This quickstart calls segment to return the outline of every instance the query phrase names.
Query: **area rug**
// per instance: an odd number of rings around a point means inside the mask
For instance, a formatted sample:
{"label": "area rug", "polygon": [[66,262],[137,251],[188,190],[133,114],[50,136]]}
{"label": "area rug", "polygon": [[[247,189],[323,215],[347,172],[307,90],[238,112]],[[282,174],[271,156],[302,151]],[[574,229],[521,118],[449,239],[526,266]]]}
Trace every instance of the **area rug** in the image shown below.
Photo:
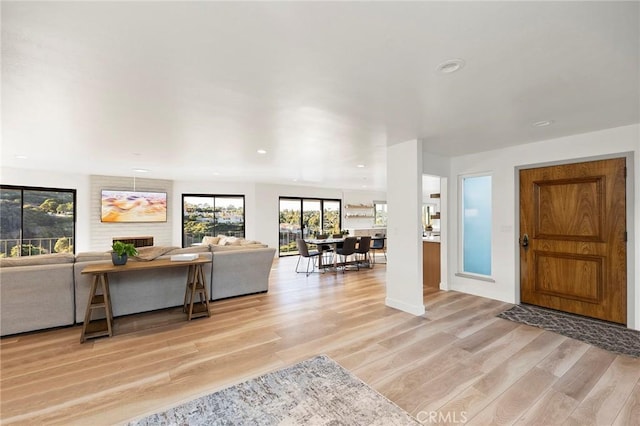
{"label": "area rug", "polygon": [[517,305],[497,315],[498,317],[516,322],[534,326],[585,342],[609,351],[634,357],[640,357],[640,331],[631,330],[621,325],[599,320],[530,305]]}
{"label": "area rug", "polygon": [[320,355],[289,367],[247,381],[131,423],[129,425],[331,425],[420,425],[409,414],[361,381],[327,356]]}

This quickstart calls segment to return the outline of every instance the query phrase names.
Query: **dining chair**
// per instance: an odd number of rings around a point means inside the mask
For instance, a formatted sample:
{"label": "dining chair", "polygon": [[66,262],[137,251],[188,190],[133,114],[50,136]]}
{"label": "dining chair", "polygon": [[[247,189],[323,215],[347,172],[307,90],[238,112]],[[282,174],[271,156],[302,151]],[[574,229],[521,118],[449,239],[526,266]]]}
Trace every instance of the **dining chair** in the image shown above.
{"label": "dining chair", "polygon": [[[318,251],[311,251],[309,250],[306,242],[303,239],[299,238],[296,241],[299,254],[298,262],[297,262],[295,270],[298,273],[305,273],[308,277],[315,269],[315,262],[314,258],[318,258],[322,254]],[[307,258],[307,266],[305,271],[300,271],[298,270],[301,258]],[[311,263],[311,270],[308,269]]]}
{"label": "dining chair", "polygon": [[361,263],[365,263],[369,266],[371,266],[370,251],[371,240],[371,236],[363,236],[359,239],[357,247],[355,251],[356,261],[359,265]]}
{"label": "dining chair", "polygon": [[380,249],[383,253],[385,258],[385,263],[387,259],[386,254],[385,244],[386,238],[383,234],[376,234],[371,242],[370,248],[373,253],[372,259],[372,263],[375,264],[376,262],[376,251]]}
{"label": "dining chair", "polygon": [[[332,234],[332,236],[331,237],[335,239],[340,239],[344,238],[344,235],[340,234]],[[343,243],[337,243],[336,246],[337,248],[341,248]]]}
{"label": "dining chair", "polygon": [[[328,244],[318,244],[317,246],[318,250],[321,254],[323,257],[323,264],[328,264],[332,262],[333,250],[332,246]],[[317,236],[316,234],[316,239],[326,239],[328,238],[328,234],[318,234]]]}
{"label": "dining chair", "polygon": [[[356,249],[357,237],[347,237],[344,241],[342,247],[338,247],[336,251],[336,255],[342,256],[342,261],[343,270],[343,274],[345,270],[347,265],[347,258],[352,255],[356,253]],[[355,262],[355,265],[359,271],[358,262]]]}

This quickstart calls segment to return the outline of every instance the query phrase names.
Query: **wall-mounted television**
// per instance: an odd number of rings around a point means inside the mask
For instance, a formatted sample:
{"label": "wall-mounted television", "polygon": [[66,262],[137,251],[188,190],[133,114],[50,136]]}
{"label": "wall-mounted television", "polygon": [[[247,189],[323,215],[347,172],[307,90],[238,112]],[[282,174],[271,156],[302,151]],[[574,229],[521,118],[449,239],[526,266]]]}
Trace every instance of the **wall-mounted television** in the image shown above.
{"label": "wall-mounted television", "polygon": [[133,191],[106,190],[101,190],[101,221],[122,223],[131,222],[167,222],[167,192]]}

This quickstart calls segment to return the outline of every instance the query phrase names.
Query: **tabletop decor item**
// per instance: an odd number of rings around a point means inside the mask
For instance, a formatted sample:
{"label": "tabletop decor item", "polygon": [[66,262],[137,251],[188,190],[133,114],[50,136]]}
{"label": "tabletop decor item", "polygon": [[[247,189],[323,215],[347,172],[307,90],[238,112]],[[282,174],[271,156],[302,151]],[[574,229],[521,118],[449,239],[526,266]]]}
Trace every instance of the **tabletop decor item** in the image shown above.
{"label": "tabletop decor item", "polygon": [[134,256],[138,254],[138,252],[134,245],[129,243],[124,243],[120,241],[115,241],[112,245],[112,261],[114,265],[125,265],[128,259],[128,256]]}

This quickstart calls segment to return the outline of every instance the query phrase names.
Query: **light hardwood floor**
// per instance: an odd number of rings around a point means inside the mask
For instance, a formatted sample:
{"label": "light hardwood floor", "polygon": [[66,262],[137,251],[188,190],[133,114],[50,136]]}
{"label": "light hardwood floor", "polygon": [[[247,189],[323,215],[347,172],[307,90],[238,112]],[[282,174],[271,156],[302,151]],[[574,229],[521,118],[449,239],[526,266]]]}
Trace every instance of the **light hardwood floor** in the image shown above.
{"label": "light hardwood floor", "polygon": [[614,354],[553,333],[499,319],[494,316],[511,305],[451,291],[425,294],[426,316],[416,317],[384,306],[385,266],[356,272],[303,275],[294,273],[295,259],[288,258],[274,262],[269,293],[215,302],[211,306],[212,316],[188,322],[179,308],[116,319],[115,336],[79,344],[80,326],[5,338],[1,339],[1,424],[116,424],[160,410],[318,354],[326,354],[426,424],[447,423],[553,425],[640,425],[640,360]]}

